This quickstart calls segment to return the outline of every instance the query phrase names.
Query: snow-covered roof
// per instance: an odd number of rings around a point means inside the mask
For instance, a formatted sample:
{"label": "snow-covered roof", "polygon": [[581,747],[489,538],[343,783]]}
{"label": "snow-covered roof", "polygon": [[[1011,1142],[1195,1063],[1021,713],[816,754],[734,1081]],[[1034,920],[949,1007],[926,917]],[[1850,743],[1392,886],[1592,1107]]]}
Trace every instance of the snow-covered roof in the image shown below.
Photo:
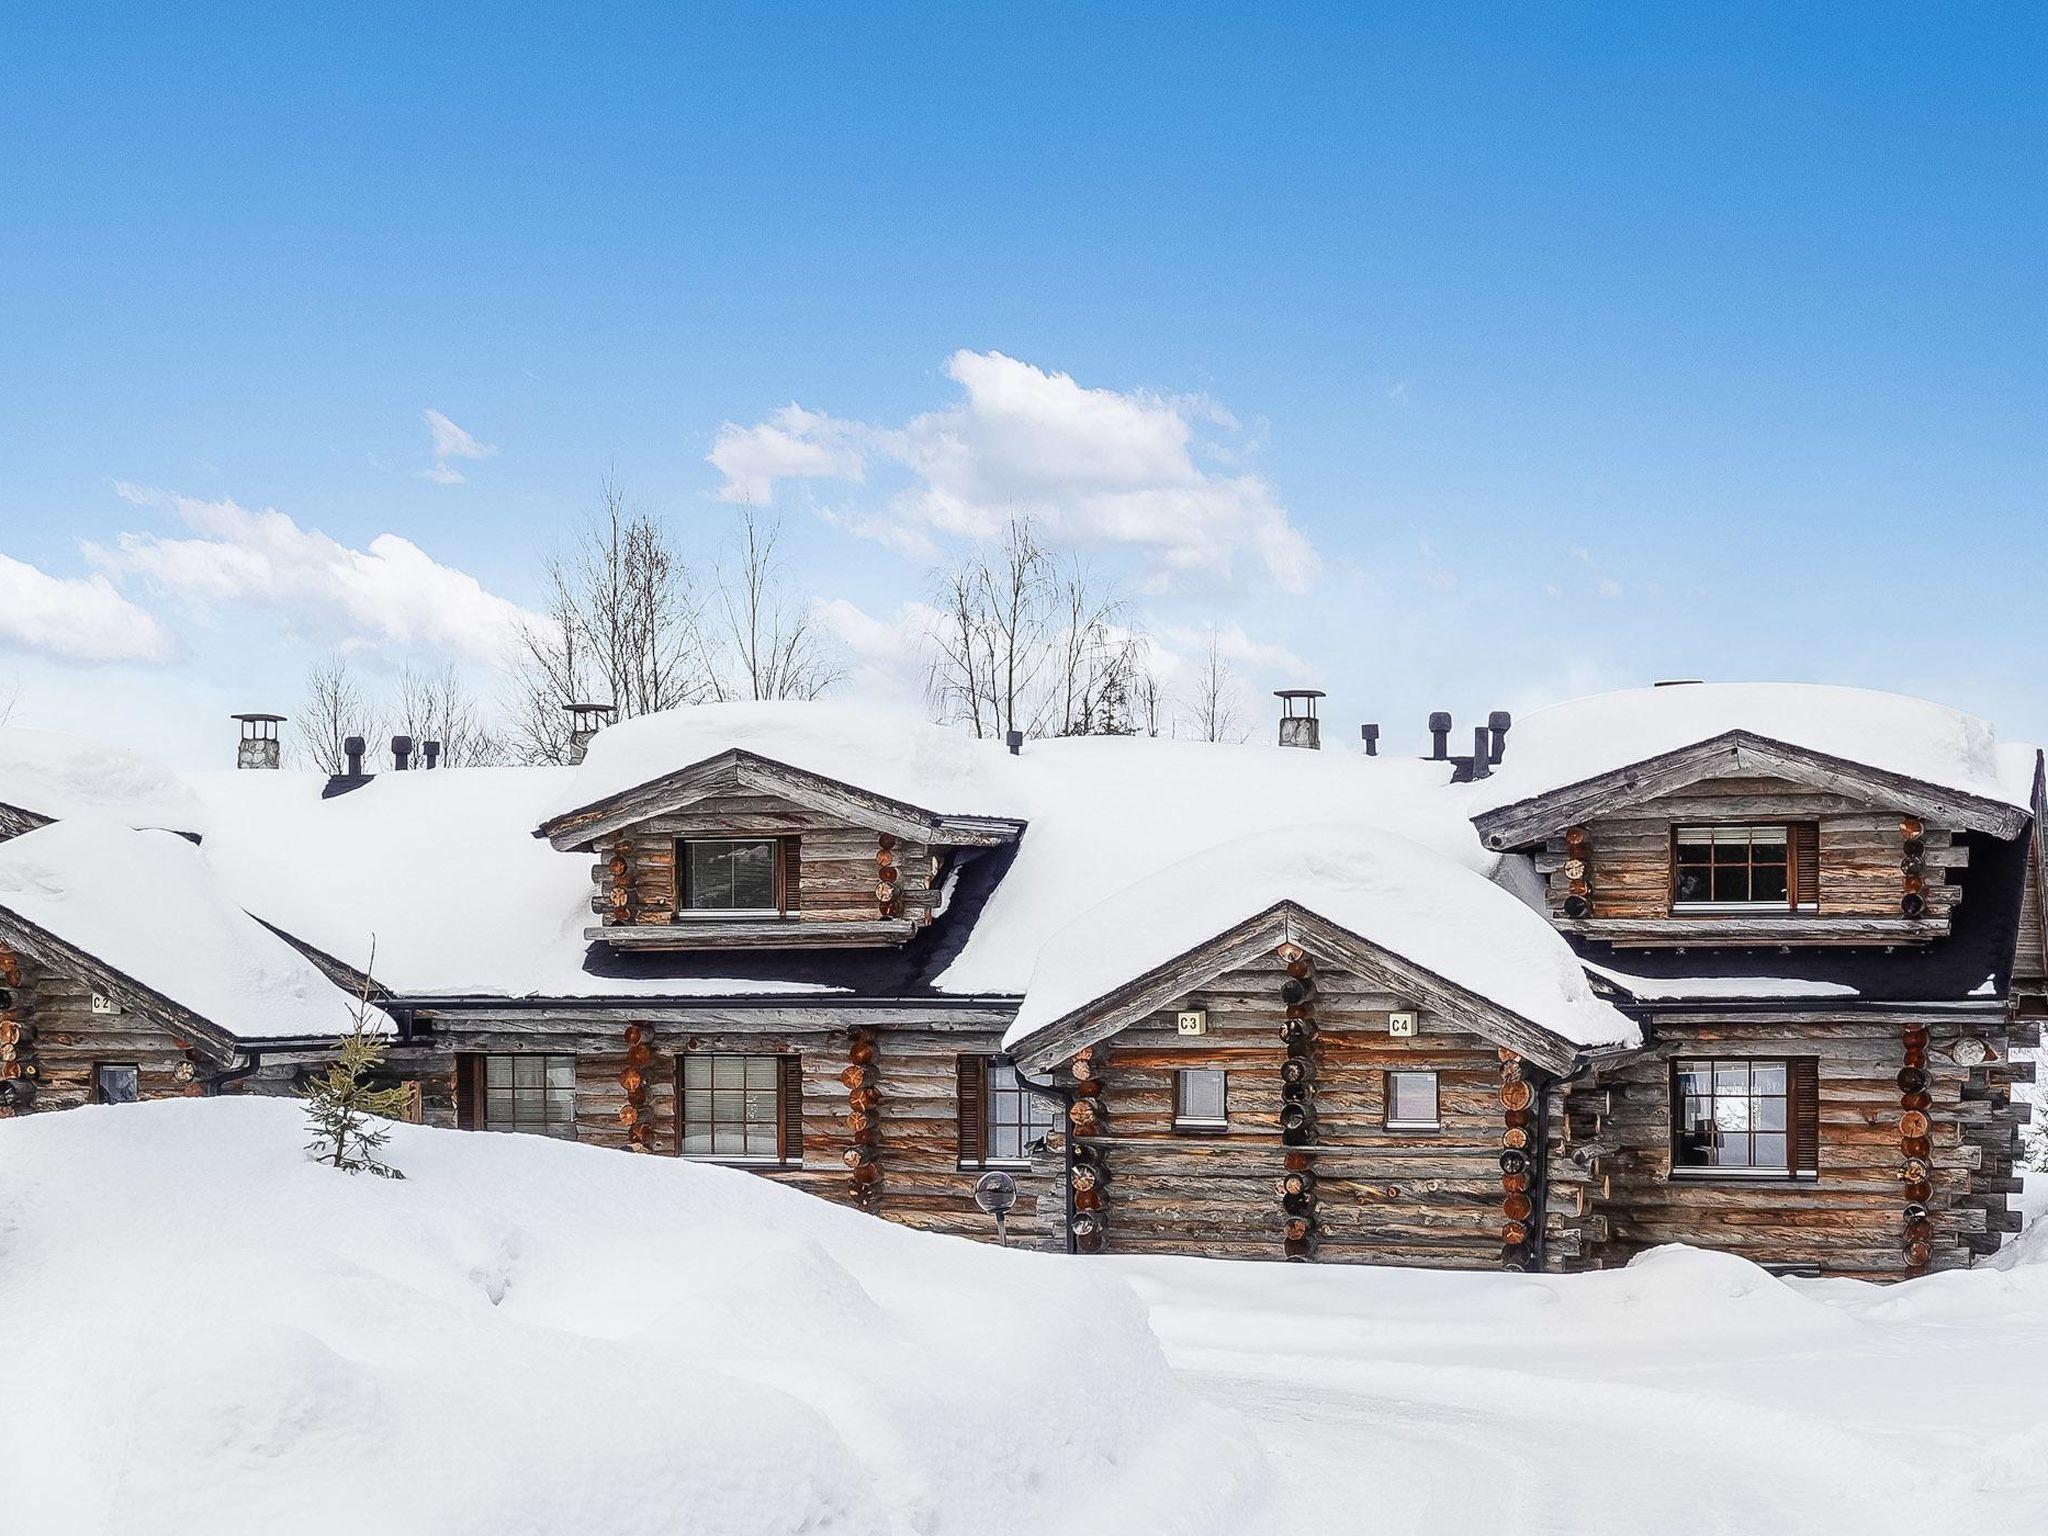
{"label": "snow-covered roof", "polygon": [[1561,703],[1517,719],[1507,739],[1503,762],[1473,789],[1474,813],[1537,797],[1737,730],[1980,798],[2026,808],[2031,781],[2031,759],[2024,787],[2017,782],[2018,768],[2004,761],[1991,723],[1956,709],[1903,695],[1827,685],[1766,683],[1697,683],[1620,691]]}
{"label": "snow-covered roof", "polygon": [[[104,818],[68,818],[0,844],[0,912],[12,914],[238,1039],[330,1037],[349,1029],[357,1001],[330,981],[299,952],[226,897],[198,848],[172,832],[136,831]],[[389,1030],[390,1020],[373,1009],[372,1026]]]}
{"label": "snow-covered roof", "polygon": [[1545,917],[1467,865],[1401,836],[1353,824],[1327,823],[1295,826],[1226,841],[1160,869],[1080,912],[1039,945],[1025,997],[1005,1040],[1010,1047],[1284,901],[1297,906],[1571,1043],[1590,1047],[1639,1042],[1636,1024],[1594,995],[1581,962]]}
{"label": "snow-covered roof", "polygon": [[158,828],[188,832],[203,832],[203,809],[189,787],[171,769],[139,753],[63,732],[9,726],[0,728],[0,803],[52,820],[89,815],[105,817],[133,828]]}

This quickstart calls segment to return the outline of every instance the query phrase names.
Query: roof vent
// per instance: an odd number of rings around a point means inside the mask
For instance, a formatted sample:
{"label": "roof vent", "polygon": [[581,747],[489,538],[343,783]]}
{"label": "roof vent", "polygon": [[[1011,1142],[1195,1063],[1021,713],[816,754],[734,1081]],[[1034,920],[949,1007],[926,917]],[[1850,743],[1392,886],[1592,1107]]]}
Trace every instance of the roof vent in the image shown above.
{"label": "roof vent", "polygon": [[1319,749],[1319,721],[1316,714],[1316,701],[1326,695],[1318,689],[1280,689],[1274,695],[1283,701],[1283,713],[1279,723],[1278,744],[1284,747],[1298,747],[1312,750]]}
{"label": "roof vent", "polygon": [[1488,730],[1490,735],[1489,762],[1494,765],[1500,764],[1504,755],[1506,736],[1512,724],[1512,715],[1506,711],[1492,711],[1488,717]]}
{"label": "roof vent", "polygon": [[1369,756],[1376,756],[1380,733],[1380,726],[1376,723],[1366,723],[1361,726],[1361,737],[1363,741],[1365,754]]}
{"label": "roof vent", "polygon": [[1428,718],[1428,726],[1432,739],[1430,760],[1441,761],[1448,759],[1448,734],[1452,728],[1452,715],[1446,711],[1431,712]]}
{"label": "roof vent", "polygon": [[402,772],[408,770],[411,765],[410,761],[414,743],[410,735],[398,734],[391,737],[391,749],[394,771]]}

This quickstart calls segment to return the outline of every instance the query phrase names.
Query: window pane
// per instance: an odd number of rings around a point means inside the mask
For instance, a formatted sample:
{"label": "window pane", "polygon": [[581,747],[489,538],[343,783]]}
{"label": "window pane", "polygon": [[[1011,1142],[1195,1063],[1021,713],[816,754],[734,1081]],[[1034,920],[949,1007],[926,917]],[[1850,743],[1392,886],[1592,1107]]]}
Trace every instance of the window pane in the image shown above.
{"label": "window pane", "polygon": [[1747,840],[1751,848],[1753,861],[1773,859],[1783,862],[1788,841],[1788,833],[1784,826],[1759,826],[1745,829]]}
{"label": "window pane", "polygon": [[1750,1128],[1750,1099],[1745,1096],[1720,1097],[1715,1100],[1715,1122],[1722,1131],[1742,1131]]}
{"label": "window pane", "polygon": [[1704,867],[1680,869],[1676,886],[1676,899],[1682,902],[1705,901],[1711,899],[1711,885],[1708,872]]}
{"label": "window pane", "polygon": [[1179,1118],[1192,1121],[1222,1122],[1226,1113],[1225,1074],[1222,1069],[1182,1069],[1177,1073]]}
{"label": "window pane", "polygon": [[1787,1138],[1782,1134],[1760,1134],[1753,1137],[1752,1165],[1761,1168],[1787,1168]]}
{"label": "window pane", "polygon": [[1682,834],[1676,846],[1677,861],[1682,864],[1705,864],[1709,858],[1709,845],[1705,840]]}
{"label": "window pane", "polygon": [[1786,1100],[1781,1097],[1764,1096],[1755,1099],[1755,1125],[1758,1130],[1783,1132],[1786,1128]]}
{"label": "window pane", "polygon": [[715,909],[728,908],[732,905],[731,896],[730,861],[721,856],[721,845],[703,842],[694,842],[686,845],[688,852],[688,872],[687,885],[689,904],[693,909]]}
{"label": "window pane", "polygon": [[745,1058],[729,1056],[714,1056],[712,1060],[712,1085],[719,1089],[737,1089],[745,1087]]}
{"label": "window pane", "polygon": [[1748,1061],[1739,1060],[1714,1062],[1715,1082],[1714,1091],[1720,1095],[1744,1095],[1749,1092],[1750,1068]]}
{"label": "window pane", "polygon": [[682,1143],[682,1150],[687,1155],[709,1155],[712,1151],[712,1132],[708,1123],[697,1124],[693,1123],[685,1128]]}
{"label": "window pane", "polygon": [[1437,1077],[1435,1073],[1413,1072],[1390,1073],[1389,1094],[1389,1120],[1396,1122],[1434,1124],[1438,1117]]}
{"label": "window pane", "polygon": [[766,909],[774,907],[774,843],[765,841],[731,844],[733,907],[738,908]]}
{"label": "window pane", "polygon": [[1729,1167],[1749,1167],[1749,1138],[1744,1134],[1724,1135],[1720,1138],[1715,1161],[1718,1166]]}
{"label": "window pane", "polygon": [[551,1089],[573,1087],[574,1081],[574,1059],[569,1057],[554,1056],[546,1059],[546,1081]]}
{"label": "window pane", "polygon": [[1678,1065],[1678,1090],[1680,1094],[1704,1096],[1711,1091],[1712,1072],[1710,1063],[1692,1061],[1681,1061]]}
{"label": "window pane", "polygon": [[771,839],[749,840],[686,840],[684,851],[686,897],[690,908],[700,910],[773,910],[776,906],[775,885],[778,845]]}
{"label": "window pane", "polygon": [[139,1094],[139,1068],[133,1065],[104,1065],[97,1069],[96,1078],[99,1098],[102,1103],[129,1103],[137,1101]]}
{"label": "window pane", "polygon": [[1749,897],[1749,872],[1746,866],[1717,864],[1713,872],[1712,899],[1718,902],[1735,902],[1746,901]]}
{"label": "window pane", "polygon": [[512,1073],[512,1057],[503,1055],[486,1056],[485,1064],[486,1074],[485,1080],[487,1088],[501,1088],[510,1086]]}
{"label": "window pane", "polygon": [[1750,893],[1751,899],[1760,902],[1782,902],[1787,899],[1788,887],[1786,871],[1783,865],[1758,865],[1752,872]]}
{"label": "window pane", "polygon": [[1787,1090],[1786,1065],[1781,1061],[1757,1061],[1751,1065],[1751,1091],[1760,1094],[1784,1095]]}

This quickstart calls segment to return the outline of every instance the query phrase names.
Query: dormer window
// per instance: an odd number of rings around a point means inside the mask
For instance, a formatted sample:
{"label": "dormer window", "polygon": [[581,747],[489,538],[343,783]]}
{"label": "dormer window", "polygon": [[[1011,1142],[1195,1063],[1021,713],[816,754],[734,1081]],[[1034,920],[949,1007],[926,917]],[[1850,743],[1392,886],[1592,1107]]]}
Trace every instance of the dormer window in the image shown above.
{"label": "dormer window", "polygon": [[789,910],[789,886],[785,840],[774,838],[743,839],[685,839],[677,845],[677,866],[681,876],[681,906],[693,915],[782,916]]}
{"label": "dormer window", "polygon": [[1672,906],[1676,912],[1753,912],[1761,910],[1817,911],[1817,825],[1810,823],[1679,825],[1672,832]]}

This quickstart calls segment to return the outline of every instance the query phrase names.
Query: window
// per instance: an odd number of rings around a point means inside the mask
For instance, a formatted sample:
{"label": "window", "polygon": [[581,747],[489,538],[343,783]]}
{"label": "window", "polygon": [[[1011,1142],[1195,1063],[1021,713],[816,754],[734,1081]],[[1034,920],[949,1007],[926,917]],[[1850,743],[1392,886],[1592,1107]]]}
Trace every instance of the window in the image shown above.
{"label": "window", "polygon": [[1674,907],[1700,909],[1761,907],[1814,911],[1817,892],[1817,826],[1810,823],[1681,826],[1673,828],[1672,897]]}
{"label": "window", "polygon": [[779,913],[785,909],[785,886],[782,841],[774,838],[749,839],[690,839],[679,843],[677,864],[682,874],[682,906],[693,913]]}
{"label": "window", "polygon": [[490,1054],[483,1058],[482,1128],[492,1131],[529,1133],[571,1139],[575,1137],[575,1056],[524,1052],[520,1054]]}
{"label": "window", "polygon": [[1025,1088],[1013,1067],[990,1056],[964,1055],[957,1058],[958,1087],[959,1161],[962,1167],[1027,1165],[1032,1145],[1052,1129],[1055,1122],[1052,1104]]}
{"label": "window", "polygon": [[801,1160],[801,1058],[795,1055],[748,1055],[698,1053],[681,1058],[681,1152],[686,1157],[757,1163]]}
{"label": "window", "polygon": [[139,1067],[133,1064],[100,1063],[94,1067],[94,1102],[105,1104],[132,1103],[139,1099]]}
{"label": "window", "polygon": [[1440,1129],[1438,1075],[1435,1071],[1391,1071],[1386,1074],[1386,1127],[1390,1129]]}
{"label": "window", "polygon": [[1817,1161],[1817,1064],[1812,1058],[1683,1058],[1674,1062],[1672,1163],[1674,1175],[1705,1172],[1787,1176],[1815,1172]]}
{"label": "window", "polygon": [[1177,1128],[1200,1129],[1227,1129],[1227,1071],[1215,1068],[1178,1069],[1175,1076],[1175,1106],[1174,1123]]}

